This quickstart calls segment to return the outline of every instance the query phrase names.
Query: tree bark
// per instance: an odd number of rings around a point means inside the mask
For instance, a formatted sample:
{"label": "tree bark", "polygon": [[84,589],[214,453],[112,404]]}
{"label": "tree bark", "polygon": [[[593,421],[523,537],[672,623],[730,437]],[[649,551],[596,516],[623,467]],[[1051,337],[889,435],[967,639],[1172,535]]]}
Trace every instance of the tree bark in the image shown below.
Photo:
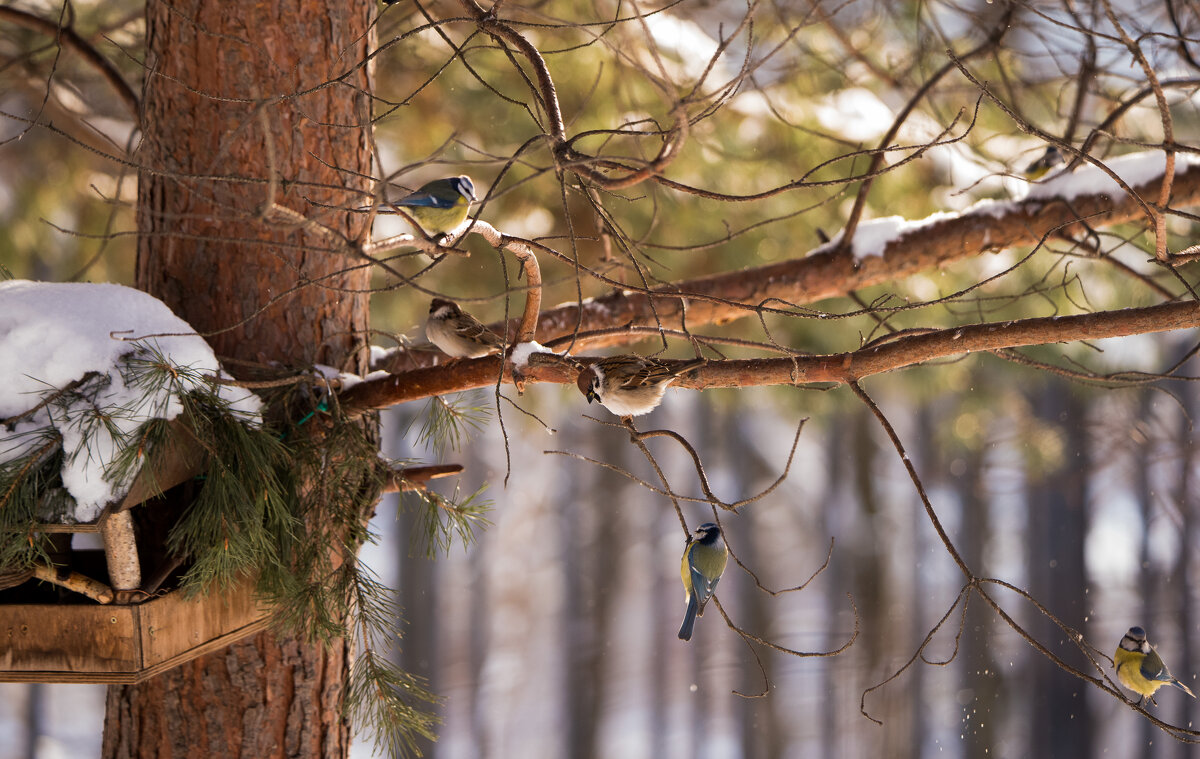
{"label": "tree bark", "polygon": [[[326,232],[281,221],[280,205],[352,238],[358,232],[349,214],[321,210],[317,204],[352,207],[362,203],[371,171],[368,95],[372,85],[370,68],[362,63],[372,42],[373,4],[301,0],[286,4],[148,0],[146,13],[147,69],[143,98],[144,139],[140,149],[138,286],[165,301],[209,340],[221,357],[296,368],[319,362],[361,373],[366,367],[367,271],[344,272],[354,263],[331,251],[337,247]],[[344,640],[326,647],[264,633],[137,685],[110,687],[103,748],[104,757],[346,757],[350,729],[341,712],[349,652]]]}

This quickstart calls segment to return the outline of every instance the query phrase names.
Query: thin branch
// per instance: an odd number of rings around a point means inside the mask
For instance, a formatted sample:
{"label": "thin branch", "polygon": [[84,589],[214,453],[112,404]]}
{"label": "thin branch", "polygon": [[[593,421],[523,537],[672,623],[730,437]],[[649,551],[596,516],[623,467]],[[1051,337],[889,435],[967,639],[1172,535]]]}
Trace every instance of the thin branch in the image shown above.
{"label": "thin branch", "polygon": [[81,55],[85,62],[97,69],[100,74],[114,89],[135,123],[140,123],[140,105],[137,95],[112,63],[98,52],[89,42],[78,35],[72,28],[63,26],[25,11],[8,6],[0,6],[0,21],[7,21],[26,28],[41,32],[56,39],[61,45]]}

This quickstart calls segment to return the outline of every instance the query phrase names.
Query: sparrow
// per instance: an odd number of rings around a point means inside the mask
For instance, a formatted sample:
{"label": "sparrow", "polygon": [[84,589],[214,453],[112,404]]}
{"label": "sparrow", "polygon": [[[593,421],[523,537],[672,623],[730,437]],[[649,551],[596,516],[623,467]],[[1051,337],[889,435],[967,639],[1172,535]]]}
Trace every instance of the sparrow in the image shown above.
{"label": "sparrow", "polygon": [[394,205],[404,207],[410,215],[429,236],[438,237],[447,235],[461,226],[467,217],[470,205],[476,198],[473,182],[467,175],[435,180],[427,183],[414,192],[394,202]]}
{"label": "sparrow", "polygon": [[580,371],[577,380],[577,386],[589,403],[597,400],[610,411],[620,417],[636,416],[648,413],[659,405],[667,387],[681,375],[706,363],[707,359],[698,359],[673,368],[656,360],[635,355],[628,354],[603,358]]}
{"label": "sparrow", "polygon": [[454,302],[440,298],[434,298],[431,302],[425,329],[427,339],[447,355],[453,358],[476,358],[502,351],[505,346],[505,340],[490,330],[474,317],[464,311]]}

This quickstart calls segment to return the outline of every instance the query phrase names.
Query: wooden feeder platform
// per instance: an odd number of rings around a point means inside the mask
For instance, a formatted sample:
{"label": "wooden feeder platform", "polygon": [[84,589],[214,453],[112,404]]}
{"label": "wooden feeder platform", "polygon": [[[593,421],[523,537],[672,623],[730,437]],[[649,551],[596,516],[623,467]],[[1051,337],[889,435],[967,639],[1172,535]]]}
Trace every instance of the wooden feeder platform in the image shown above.
{"label": "wooden feeder platform", "polygon": [[205,469],[205,454],[190,432],[178,424],[172,453],[152,472],[140,472],[126,497],[107,507],[93,523],[37,524],[35,532],[50,535],[66,533],[99,533],[105,550],[70,550],[68,566],[37,566],[23,573],[11,573],[0,591],[0,681],[19,682],[130,684],[140,682],[201,655],[216,651],[267,627],[270,611],[255,598],[252,579],[227,588],[213,586],[207,593],[191,596],[179,590],[159,590],[176,565],[163,566],[143,580],[144,557],[136,542],[130,508],[154,508],[154,504],[139,505],[194,477]]}
{"label": "wooden feeder platform", "polygon": [[180,590],[134,605],[79,603],[0,603],[0,681],[23,682],[135,684],[204,654],[211,653],[267,627],[267,610],[254,598],[252,582],[224,590],[213,588],[209,594],[188,598]]}

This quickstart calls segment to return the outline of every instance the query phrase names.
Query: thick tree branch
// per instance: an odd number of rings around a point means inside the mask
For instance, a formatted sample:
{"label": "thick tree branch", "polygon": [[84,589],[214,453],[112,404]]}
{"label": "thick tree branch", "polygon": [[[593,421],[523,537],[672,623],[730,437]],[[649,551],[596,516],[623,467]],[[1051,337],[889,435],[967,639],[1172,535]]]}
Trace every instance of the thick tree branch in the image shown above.
{"label": "thick tree branch", "polygon": [[[891,338],[886,342],[847,353],[817,356],[714,361],[676,380],[674,386],[695,389],[765,385],[824,383],[844,384],[866,377],[930,361],[964,354],[1035,345],[1099,339],[1188,328],[1200,326],[1200,303],[1183,301],[1140,308],[979,324]],[[359,413],[436,395],[493,385],[502,366],[500,357],[490,356],[451,365],[418,369],[359,384],[342,395],[341,402],[348,413]],[[582,356],[566,360],[552,354],[534,354],[522,371],[524,382],[574,383],[578,368],[599,358]]]}
{"label": "thick tree branch", "polygon": [[[603,332],[586,339],[588,348],[625,344],[645,338],[644,332],[618,330],[614,327],[657,328],[686,331],[710,323],[721,323],[751,315],[760,307],[785,308],[842,296],[854,290],[918,274],[988,252],[1037,244],[1055,231],[1068,235],[1085,219],[1090,230],[1130,221],[1144,214],[1142,201],[1125,193],[1118,198],[1103,193],[1077,196],[1068,201],[1047,196],[1014,202],[980,204],[960,214],[931,217],[888,242],[875,256],[841,249],[839,239],[822,245],[807,255],[782,262],[683,281],[648,291],[618,290],[604,296],[543,311],[537,322],[536,340],[543,344],[578,333]],[[1180,208],[1200,203],[1200,165],[1192,165],[1174,176],[1172,204]],[[433,354],[417,351],[400,352],[387,364],[391,371],[398,372],[432,364]],[[498,334],[518,334],[530,320],[526,319],[488,325]],[[1134,187],[1139,196],[1154,196],[1161,190],[1161,178]],[[1108,180],[1107,173],[1087,165],[1080,170],[1094,172],[1099,187]],[[498,367],[480,371],[494,378]]]}
{"label": "thick tree branch", "polygon": [[[1130,195],[1113,198],[1107,194],[1077,196],[1069,202],[1042,198],[1010,203],[981,205],[959,215],[931,217],[928,223],[890,241],[879,254],[857,260],[850,251],[837,251],[838,241],[821,246],[806,256],[764,266],[683,281],[647,292],[619,291],[575,305],[563,306],[543,312],[539,321],[538,341],[542,343],[580,331],[594,331],[618,325],[657,326],[656,317],[665,328],[682,328],[685,295],[687,328],[725,322],[749,315],[758,305],[777,306],[807,304],[940,267],[987,252],[1036,244],[1054,230],[1068,231],[1083,218],[1092,229],[1127,222],[1142,215],[1143,205]],[[1200,203],[1200,166],[1194,165],[1175,175],[1171,202],[1178,207]],[[1162,182],[1160,178],[1133,188],[1141,196],[1157,196]],[[592,347],[630,342],[627,336],[615,335],[588,342]],[[1096,170],[1098,180],[1105,175]]]}
{"label": "thick tree branch", "polygon": [[527,280],[528,286],[525,305],[519,325],[514,333],[497,333],[506,336],[516,334],[515,342],[528,342],[533,340],[536,334],[538,317],[541,309],[542,281],[540,266],[535,254],[535,249],[550,250],[541,245],[502,233],[486,221],[473,220],[468,230],[481,234],[496,250],[506,250],[512,253],[520,263],[521,269]]}

